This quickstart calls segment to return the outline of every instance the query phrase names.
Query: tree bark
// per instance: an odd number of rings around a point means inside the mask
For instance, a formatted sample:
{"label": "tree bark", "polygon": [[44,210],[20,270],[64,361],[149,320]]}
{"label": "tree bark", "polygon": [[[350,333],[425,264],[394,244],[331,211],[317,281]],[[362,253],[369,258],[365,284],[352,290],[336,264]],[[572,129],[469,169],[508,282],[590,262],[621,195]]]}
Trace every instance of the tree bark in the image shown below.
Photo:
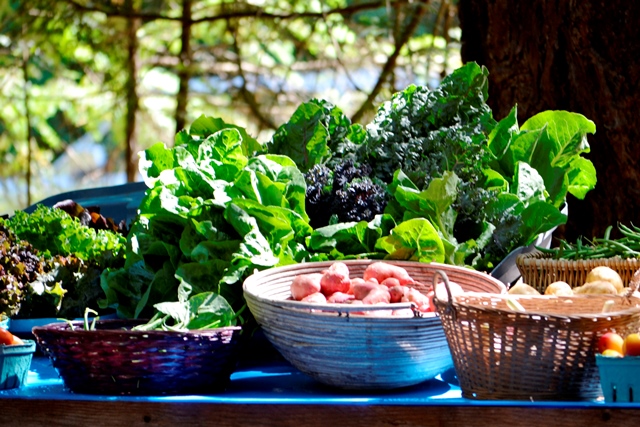
{"label": "tree bark", "polygon": [[191,69],[192,55],[190,42],[191,40],[191,28],[192,24],[191,7],[191,0],[183,0],[182,22],[181,43],[181,51],[179,57],[179,68],[178,72],[179,88],[177,95],[177,102],[175,115],[176,127],[176,134],[186,127],[186,120],[189,88],[188,86],[191,75]]}
{"label": "tree bark", "polygon": [[638,213],[640,202],[640,158],[635,145],[640,138],[637,108],[640,103],[640,62],[640,3],[612,0],[607,2],[548,0],[516,1],[502,0],[459,0],[459,15],[462,32],[462,58],[464,62],[475,61],[489,69],[489,103],[497,120],[502,119],[516,103],[520,123],[538,112],[546,110],[565,110],[581,113],[596,123],[596,134],[587,137],[592,151],[585,156],[594,163],[598,178],[596,188],[581,201],[568,196],[569,216],[567,225],[559,229],[556,236],[573,240],[579,236],[591,237],[602,236],[607,225],[614,225],[613,237],[618,222],[640,224]]}
{"label": "tree bark", "polygon": [[30,107],[29,80],[28,65],[30,54],[29,49],[25,44],[23,47],[23,51],[22,64],[21,62],[24,83],[23,90],[23,99],[25,112],[26,130],[27,156],[27,162],[25,175],[26,181],[26,196],[27,206],[31,205],[32,179],[32,163],[33,151],[32,141],[33,137],[32,130],[32,123]]}
{"label": "tree bark", "polygon": [[[127,104],[125,131],[125,144],[126,170],[127,182],[134,182],[136,177],[137,165],[133,157],[136,143],[136,118],[139,107],[139,101],[137,76],[138,68],[138,46],[137,31],[140,25],[140,19],[131,17],[128,21],[128,52],[127,71],[126,94],[126,106]],[[128,2],[131,11],[133,11],[132,1]]]}

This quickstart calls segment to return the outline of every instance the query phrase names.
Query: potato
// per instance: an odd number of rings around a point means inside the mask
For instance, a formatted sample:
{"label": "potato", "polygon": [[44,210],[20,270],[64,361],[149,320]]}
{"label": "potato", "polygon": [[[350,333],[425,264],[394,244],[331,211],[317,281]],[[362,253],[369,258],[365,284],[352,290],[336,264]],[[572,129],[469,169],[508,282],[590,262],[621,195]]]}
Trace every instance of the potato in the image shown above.
{"label": "potato", "polygon": [[408,288],[408,291],[405,297],[408,302],[414,303],[419,311],[431,311],[431,305],[430,307],[431,301],[429,296],[423,294],[416,289],[412,288]]}
{"label": "potato", "polygon": [[514,285],[510,288],[508,292],[509,294],[524,295],[540,295],[540,292],[538,290],[527,284],[521,282]]}
{"label": "potato", "polygon": [[566,296],[570,296],[574,294],[573,290],[569,284],[563,281],[558,281],[552,283],[548,285],[544,293],[546,295]]}
{"label": "potato", "polygon": [[402,286],[399,279],[398,279],[394,277],[387,277],[387,278],[383,280],[380,284],[389,287],[387,288],[391,288],[395,286]]}
{"label": "potato", "polygon": [[320,281],[322,277],[322,273],[309,273],[295,276],[292,282],[291,287],[291,292],[293,299],[298,300],[298,301],[310,295],[321,291],[321,286]]}
{"label": "potato", "polygon": [[407,294],[409,288],[405,286],[397,285],[389,288],[390,296],[390,302],[392,303],[396,303],[401,302],[402,298]]}
{"label": "potato", "polygon": [[357,283],[352,286],[349,293],[353,294],[357,300],[361,300],[366,297],[369,293],[380,286],[382,286],[374,282],[365,282],[361,283]]}
{"label": "potato", "polygon": [[[438,299],[442,301],[448,301],[448,295],[445,284],[443,282],[439,282],[436,286],[435,293]],[[449,281],[449,288],[452,295],[453,296],[461,294],[464,292],[462,288],[459,284]]]}
{"label": "potato", "polygon": [[620,276],[616,271],[609,267],[605,266],[599,266],[592,269],[588,274],[584,283],[588,283],[600,281],[606,281],[611,283],[616,289],[616,293],[623,289],[624,285],[622,280]]}
{"label": "potato", "polygon": [[301,301],[309,303],[314,303],[323,304],[327,302],[327,300],[325,296],[321,292],[317,292],[303,298]]}
{"label": "potato", "polygon": [[617,289],[611,282],[605,281],[593,281],[585,284],[579,287],[573,289],[574,294],[608,294],[617,295],[618,293]]}
{"label": "potato", "polygon": [[363,304],[367,304],[390,303],[390,294],[388,288],[378,284],[378,287],[369,292],[362,300]]}
{"label": "potato", "polygon": [[321,287],[321,291],[325,296],[329,296],[336,292],[340,292],[347,293],[350,288],[349,270],[347,264],[340,262],[334,262],[328,269],[323,271],[320,283]]}
{"label": "potato", "polygon": [[327,302],[330,303],[345,303],[356,298],[355,297],[354,295],[341,292],[335,292],[327,298]]}
{"label": "potato", "polygon": [[369,265],[368,265],[363,274],[364,281],[370,278],[375,278],[380,283],[390,276],[399,280],[401,285],[413,284],[414,281],[405,269],[396,265],[384,262],[375,262]]}

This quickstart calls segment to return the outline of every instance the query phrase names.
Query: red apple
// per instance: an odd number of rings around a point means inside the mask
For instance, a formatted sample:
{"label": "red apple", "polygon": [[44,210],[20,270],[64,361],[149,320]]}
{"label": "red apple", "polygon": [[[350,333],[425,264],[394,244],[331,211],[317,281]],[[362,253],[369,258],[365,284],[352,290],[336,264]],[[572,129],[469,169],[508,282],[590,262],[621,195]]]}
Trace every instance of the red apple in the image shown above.
{"label": "red apple", "polygon": [[622,353],[626,356],[640,356],[640,333],[633,333],[628,335],[624,340],[623,351]]}
{"label": "red apple", "polygon": [[624,340],[619,334],[612,332],[607,332],[600,337],[598,343],[598,352],[602,354],[606,350],[613,350],[619,353],[623,354],[623,348]]}

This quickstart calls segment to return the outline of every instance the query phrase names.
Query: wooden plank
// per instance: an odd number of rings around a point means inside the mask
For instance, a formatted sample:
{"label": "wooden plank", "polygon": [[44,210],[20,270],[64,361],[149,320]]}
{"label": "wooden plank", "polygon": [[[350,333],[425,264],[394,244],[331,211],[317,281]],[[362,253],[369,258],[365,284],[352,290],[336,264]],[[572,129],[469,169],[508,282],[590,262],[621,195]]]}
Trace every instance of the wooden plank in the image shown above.
{"label": "wooden plank", "polygon": [[565,408],[554,406],[500,406],[496,405],[468,406],[444,405],[440,406],[334,405],[305,405],[221,404],[178,402],[151,402],[59,400],[1,399],[2,426],[46,426],[50,427],[67,426],[174,426],[179,425],[198,426],[237,427],[241,426],[328,427],[345,425],[357,427],[383,426],[387,427],[410,426],[502,426],[515,427],[537,425],[541,426],[586,427],[636,425],[640,415],[640,408],[621,407],[617,408],[603,407]]}

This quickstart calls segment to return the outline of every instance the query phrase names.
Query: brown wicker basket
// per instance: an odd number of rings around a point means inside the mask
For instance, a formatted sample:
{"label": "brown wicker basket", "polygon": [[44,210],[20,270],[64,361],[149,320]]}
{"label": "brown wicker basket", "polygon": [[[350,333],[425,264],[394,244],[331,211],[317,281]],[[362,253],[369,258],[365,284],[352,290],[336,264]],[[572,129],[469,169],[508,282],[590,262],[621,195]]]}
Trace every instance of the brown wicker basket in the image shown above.
{"label": "brown wicker basket", "polygon": [[[352,306],[348,304],[308,304],[291,300],[290,285],[296,275],[323,271],[333,262],[313,262],[269,269],[250,276],[244,283],[244,293],[248,306],[269,340],[282,355],[298,369],[325,384],[345,389],[391,389],[413,385],[432,378],[453,366],[449,350],[440,320],[436,315],[420,317],[372,317],[351,315],[350,311],[362,311],[394,308],[408,308],[411,304],[394,304],[379,306]],[[427,285],[416,287],[425,293],[431,288],[431,280],[436,269],[444,269],[451,279],[469,291],[505,293],[505,285],[486,274],[460,267],[416,262],[391,262],[405,268],[412,278]],[[365,269],[373,260],[346,260],[351,277],[361,277]]]}
{"label": "brown wicker basket", "polygon": [[[602,396],[595,357],[598,338],[607,331],[614,331],[624,335],[640,328],[640,298],[605,295],[582,295],[570,297],[463,294],[453,298],[451,303],[438,300],[434,301],[442,321],[453,359],[463,396],[471,399],[544,400],[578,400],[593,399]],[[513,311],[507,303],[508,298],[515,298],[525,308],[525,312]],[[602,313],[604,303],[611,299],[615,302],[610,312]]]}
{"label": "brown wicker basket", "polygon": [[521,273],[523,282],[528,284],[543,293],[548,285],[556,281],[564,281],[573,287],[581,286],[585,283],[588,273],[597,266],[607,266],[618,272],[622,279],[624,284],[628,285],[633,275],[640,267],[640,259],[624,259],[619,257],[599,259],[579,260],[558,260],[550,258],[550,256],[539,251],[519,255],[516,259],[516,265]]}
{"label": "brown wicker basket", "polygon": [[73,322],[74,330],[66,323],[56,323],[33,328],[33,332],[44,353],[48,355],[67,387],[77,393],[117,395],[201,394],[224,390],[235,366],[241,327],[231,327],[197,331],[179,332],[130,330],[133,326],[142,322],[127,320],[102,320],[96,322],[96,330],[84,330],[81,322]]}

